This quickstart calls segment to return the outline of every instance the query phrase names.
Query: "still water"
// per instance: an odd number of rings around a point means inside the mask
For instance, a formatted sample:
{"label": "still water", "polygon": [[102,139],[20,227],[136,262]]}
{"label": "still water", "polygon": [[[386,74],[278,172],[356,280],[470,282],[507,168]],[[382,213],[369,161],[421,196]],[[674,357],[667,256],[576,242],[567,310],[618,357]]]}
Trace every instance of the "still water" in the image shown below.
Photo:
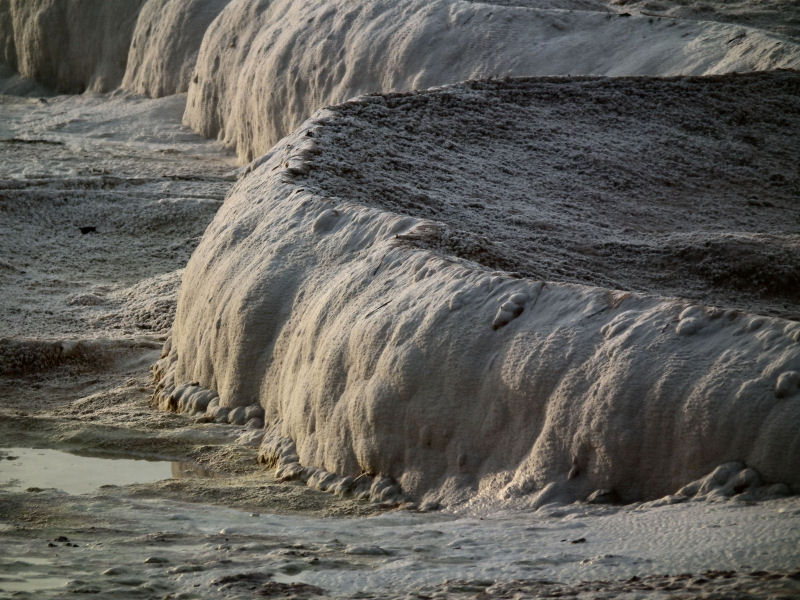
{"label": "still water", "polygon": [[203,475],[193,465],[172,461],[119,458],[103,458],[83,456],[52,449],[14,448],[0,448],[0,488],[19,491],[31,488],[58,489],[71,494],[89,493],[105,485],[123,485],[154,482],[165,479],[184,477],[188,475]]}

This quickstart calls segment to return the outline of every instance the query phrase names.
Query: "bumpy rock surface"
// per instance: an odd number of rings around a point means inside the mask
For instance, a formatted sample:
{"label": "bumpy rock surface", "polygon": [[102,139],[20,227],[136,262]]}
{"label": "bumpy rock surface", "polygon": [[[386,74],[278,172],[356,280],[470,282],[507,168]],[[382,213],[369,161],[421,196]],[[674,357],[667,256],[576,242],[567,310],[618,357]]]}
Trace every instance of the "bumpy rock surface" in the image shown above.
{"label": "bumpy rock surface", "polygon": [[119,86],[124,76],[131,39],[139,11],[145,0],[0,0],[0,60],[24,75],[62,92],[79,93],[87,90],[99,92],[113,90]]}
{"label": "bumpy rock surface", "polygon": [[122,85],[125,89],[153,97],[159,97],[187,91],[194,69],[198,51],[207,28],[218,14],[230,0],[149,0],[143,7],[139,15],[131,43],[127,67]]}
{"label": "bumpy rock surface", "polygon": [[800,67],[800,48],[796,43],[734,25],[595,11],[598,3],[582,5],[590,10],[548,10],[560,3],[519,1],[490,4],[448,0],[383,0],[367,2],[348,0],[232,0],[209,27],[198,56],[195,78],[190,86],[184,122],[203,135],[220,138],[236,148],[241,159],[250,160],[262,154],[316,110],[365,93],[420,89],[476,78],[528,75],[653,75],[704,74]]}
{"label": "bumpy rock surface", "polygon": [[[212,223],[184,272],[172,342],[158,372],[170,382],[195,381],[218,392],[222,408],[261,404],[271,437],[292,442],[289,462],[344,476],[367,474],[398,482],[403,491],[427,502],[497,501],[538,503],[590,496],[628,500],[663,496],[731,461],[741,462],[730,489],[777,482],[800,486],[796,457],[800,451],[800,391],[792,374],[800,370],[800,326],[780,291],[765,286],[749,308],[783,317],[755,315],[728,301],[739,279],[695,276],[698,260],[721,272],[742,267],[742,259],[715,254],[713,244],[698,243],[698,259],[676,251],[662,274],[673,288],[661,287],[635,259],[653,236],[680,242],[745,235],[754,242],[748,259],[798,245],[797,207],[787,190],[796,186],[797,149],[784,134],[799,129],[796,73],[701,79],[477,82],[423,93],[369,96],[320,112],[248,169]],[[739,142],[734,106],[714,117],[707,107],[716,98],[732,98],[764,148],[776,148],[769,161],[778,178],[767,189],[733,153],[704,174],[705,157]],[[761,88],[779,90],[782,123],[771,124],[770,111],[749,111]],[[508,233],[486,253],[476,243],[486,228]],[[637,199],[628,205],[622,192],[610,208],[605,187],[628,186]],[[714,189],[728,181],[744,185],[748,199]],[[797,265],[790,260],[776,265],[790,281],[796,281]],[[707,304],[669,297],[668,288],[705,299]],[[573,271],[558,258],[563,251],[581,258]],[[656,97],[677,107],[652,115]],[[531,276],[491,270],[512,263]],[[565,245],[565,238],[587,245],[582,253]],[[493,127],[482,121],[480,106],[491,112]],[[571,128],[575,116],[586,115],[586,126]],[[527,255],[534,236],[541,251]],[[283,451],[263,450],[277,462]]]}

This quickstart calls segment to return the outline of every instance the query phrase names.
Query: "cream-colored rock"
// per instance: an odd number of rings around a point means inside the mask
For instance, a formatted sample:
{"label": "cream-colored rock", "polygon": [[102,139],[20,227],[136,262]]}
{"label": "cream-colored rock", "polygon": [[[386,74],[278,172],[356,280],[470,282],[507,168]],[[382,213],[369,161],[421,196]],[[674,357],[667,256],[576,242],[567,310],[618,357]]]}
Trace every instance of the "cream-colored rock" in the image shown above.
{"label": "cream-colored rock", "polygon": [[[665,82],[529,81],[466,85],[407,96],[368,96],[319,113],[280,143],[240,180],[213,221],[183,274],[170,355],[159,364],[179,382],[195,380],[218,391],[225,408],[261,403],[270,436],[308,468],[354,477],[362,473],[398,483],[403,491],[421,501],[528,504],[585,498],[595,490],[608,490],[623,500],[661,497],[733,460],[758,472],[763,481],[800,486],[800,394],[775,395],[789,373],[800,370],[800,353],[793,320],[704,307],[682,299],[522,277],[475,264],[510,261],[528,244],[542,246],[520,269],[547,269],[571,243],[596,250],[582,254],[588,279],[608,270],[624,285],[639,281],[633,263],[642,253],[670,250],[659,241],[712,238],[733,227],[756,231],[772,213],[738,213],[739,201],[695,181],[650,178],[654,166],[675,151],[692,166],[739,130],[724,116],[763,98],[759,88],[791,93],[795,74]],[[652,199],[629,204],[617,193],[611,209],[582,188],[580,170],[612,189],[630,175]],[[486,252],[470,245],[469,227],[483,232],[494,220],[511,228],[511,217],[537,223]],[[775,187],[772,210],[782,211],[772,234],[783,243],[797,244],[797,205]],[[680,251],[668,269],[687,294],[695,294],[692,255],[682,260]],[[794,168],[792,143],[776,128],[769,143],[777,146],[774,170]],[[607,161],[620,149],[637,147],[601,179],[604,166],[579,150],[600,145]],[[416,213],[445,215],[447,205],[460,206],[458,225],[416,217]],[[562,221],[549,221],[545,193],[564,200]],[[708,139],[693,147],[698,132],[681,129],[695,121],[714,125]],[[575,235],[549,251],[544,240],[564,227]],[[687,230],[685,201],[697,208],[698,231]],[[721,161],[718,173],[746,175],[739,163]],[[651,104],[669,96],[674,110],[652,115]],[[292,457],[281,476],[296,477],[305,472]],[[596,111],[597,97],[618,107],[621,113]],[[484,201],[470,208],[467,199],[476,188]],[[788,109],[780,117],[797,124],[800,114]],[[554,176],[566,167],[574,172],[564,180]],[[273,448],[264,450],[266,462],[276,462]],[[475,146],[456,143],[473,135]],[[796,260],[784,268],[797,273]]]}
{"label": "cream-colored rock", "polygon": [[197,77],[190,86],[184,122],[207,137],[218,137],[236,148],[241,160],[248,161],[262,154],[316,110],[364,93],[421,89],[468,79],[517,75],[653,75],[704,74],[800,67],[800,48],[794,43],[736,25],[621,15],[606,12],[551,10],[447,0],[273,0],[232,0],[207,30],[197,59]]}
{"label": "cream-colored rock", "polygon": [[0,8],[0,59],[23,75],[60,91],[74,93],[88,90],[99,92],[117,89],[124,75],[131,38],[139,10],[146,0],[1,0]]}
{"label": "cream-colored rock", "polygon": [[207,27],[230,0],[148,0],[139,14],[132,40],[123,85],[127,90],[153,97],[159,97],[187,91],[194,69],[198,51]]}

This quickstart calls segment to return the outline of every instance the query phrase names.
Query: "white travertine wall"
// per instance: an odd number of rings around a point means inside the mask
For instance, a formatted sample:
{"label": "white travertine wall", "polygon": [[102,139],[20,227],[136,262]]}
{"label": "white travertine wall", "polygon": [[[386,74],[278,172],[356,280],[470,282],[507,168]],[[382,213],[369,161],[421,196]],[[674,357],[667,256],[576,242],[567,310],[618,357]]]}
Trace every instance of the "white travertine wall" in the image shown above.
{"label": "white travertine wall", "polygon": [[736,25],[634,16],[620,16],[615,13],[534,9],[449,0],[380,0],[368,2],[348,0],[232,0],[209,27],[198,56],[196,79],[190,86],[184,122],[207,137],[218,137],[235,148],[244,162],[263,154],[317,109],[364,93],[421,89],[468,79],[518,75],[653,75],[704,74],[800,67],[800,47]]}
{"label": "white travertine wall", "polygon": [[380,0],[371,2],[348,0],[0,0],[0,60],[24,75],[63,92],[126,90],[155,97],[189,91],[184,123],[208,137],[218,137],[235,148],[243,162],[262,154],[316,110],[363,93],[421,89],[468,79],[517,75],[653,75],[704,74],[800,67],[800,51],[796,43],[738,25],[619,14],[576,4],[581,10],[569,10],[451,0]]}
{"label": "white travertine wall", "polygon": [[140,12],[132,40],[125,75],[122,86],[127,90],[153,97],[157,97],[186,92],[193,74],[199,48],[208,26],[230,0],[148,0]]}
{"label": "white travertine wall", "polygon": [[[330,198],[315,191],[313,167],[347,155],[346,147],[319,152],[331,123],[341,132],[348,120],[335,109],[324,110],[283,140],[238,183],[208,229],[184,272],[171,345],[158,373],[174,383],[191,382],[218,391],[223,407],[262,405],[269,432],[295,444],[281,452],[300,463],[351,478],[363,473],[392,478],[412,497],[452,504],[481,500],[509,503],[526,496],[539,501],[584,499],[594,490],[612,490],[624,500],[658,497],[672,492],[727,462],[738,461],[758,471],[768,481],[800,486],[800,322],[690,304],[685,300],[639,295],[595,287],[536,281],[489,270],[423,247],[435,247],[440,224],[389,212],[342,197]],[[460,97],[475,103],[482,91],[469,87],[441,91],[456,116]],[[512,126],[504,131],[504,152],[523,151],[529,139],[515,139]],[[350,114],[387,102],[382,96],[368,96],[347,105]],[[400,129],[426,116],[396,111],[395,126]],[[376,128],[375,152],[392,152],[384,146]],[[462,147],[463,161],[482,159]],[[438,168],[421,160],[416,169]]]}
{"label": "white travertine wall", "polygon": [[61,92],[78,93],[85,91],[103,92],[117,89],[123,78],[132,35],[139,11],[145,0],[0,0],[0,59],[23,75]]}
{"label": "white travertine wall", "polygon": [[[207,232],[184,273],[168,364],[173,383],[193,381],[217,391],[224,406],[262,405],[268,430],[294,443],[299,462],[341,474],[371,473],[392,477],[412,495],[456,504],[477,497],[505,500],[535,492],[544,497],[583,498],[594,489],[614,489],[624,500],[667,494],[724,462],[739,461],[758,470],[766,480],[800,485],[800,323],[693,305],[681,300],[639,296],[600,288],[517,279],[408,243],[436,238],[437,223],[319,194],[296,179],[308,171],[316,141],[337,111],[323,111],[301,127],[314,110],[365,93],[421,89],[468,79],[520,75],[645,75],[707,74],[800,67],[800,48],[757,30],[724,24],[629,16],[599,12],[534,9],[449,0],[147,0],[0,0],[0,58],[23,74],[63,92],[108,91],[121,86],[154,96],[189,89],[184,121],[199,132],[234,145],[243,161],[269,152],[235,188]],[[480,93],[466,87],[453,95]]]}

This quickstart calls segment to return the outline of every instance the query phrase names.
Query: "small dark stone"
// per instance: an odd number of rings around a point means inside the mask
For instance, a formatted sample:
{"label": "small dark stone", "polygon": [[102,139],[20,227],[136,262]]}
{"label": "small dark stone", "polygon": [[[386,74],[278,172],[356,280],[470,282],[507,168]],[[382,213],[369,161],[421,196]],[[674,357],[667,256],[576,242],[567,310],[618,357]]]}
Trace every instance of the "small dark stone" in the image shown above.
{"label": "small dark stone", "polygon": [[224,576],[215,579],[210,582],[210,586],[239,586],[251,588],[251,586],[261,584],[270,579],[271,575],[269,573],[255,572],[247,572],[243,573],[237,573]]}
{"label": "small dark stone", "polygon": [[96,226],[82,226],[78,229],[80,229],[81,234],[85,235],[89,233],[96,233],[97,231]]}
{"label": "small dark stone", "polygon": [[53,541],[58,542],[69,542],[69,539],[65,536],[58,536],[58,537],[53,540]]}
{"label": "small dark stone", "polygon": [[271,581],[264,584],[258,589],[258,595],[266,597],[285,597],[302,598],[312,596],[318,596],[324,594],[324,590],[316,586],[299,582],[295,583],[283,583]]}
{"label": "small dark stone", "polygon": [[570,543],[573,544],[579,544],[586,543],[586,539],[582,537],[571,541]]}
{"label": "small dark stone", "polygon": [[586,502],[590,504],[616,504],[620,502],[618,494],[612,489],[598,489],[593,492],[587,497]]}

